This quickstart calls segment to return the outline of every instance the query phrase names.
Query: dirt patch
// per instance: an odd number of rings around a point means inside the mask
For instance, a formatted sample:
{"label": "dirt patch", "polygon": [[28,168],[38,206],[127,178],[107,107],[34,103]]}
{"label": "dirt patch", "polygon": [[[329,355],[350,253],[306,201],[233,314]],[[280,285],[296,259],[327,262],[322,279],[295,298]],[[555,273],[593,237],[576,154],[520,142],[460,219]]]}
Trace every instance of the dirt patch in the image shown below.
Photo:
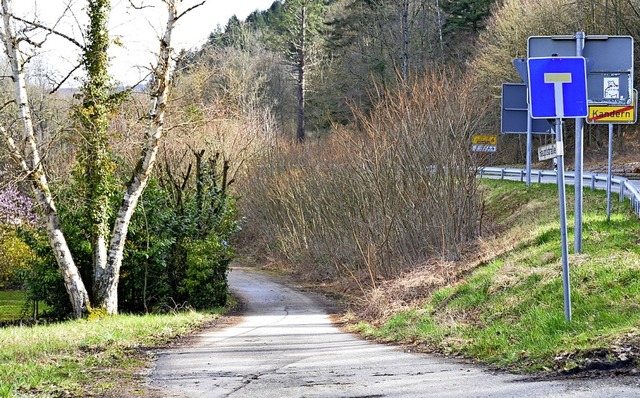
{"label": "dirt patch", "polygon": [[556,364],[553,375],[567,377],[590,377],[608,375],[636,375],[640,374],[640,332],[634,331],[616,337],[607,348],[602,348],[586,350],[582,350],[574,352],[564,352],[554,358]]}

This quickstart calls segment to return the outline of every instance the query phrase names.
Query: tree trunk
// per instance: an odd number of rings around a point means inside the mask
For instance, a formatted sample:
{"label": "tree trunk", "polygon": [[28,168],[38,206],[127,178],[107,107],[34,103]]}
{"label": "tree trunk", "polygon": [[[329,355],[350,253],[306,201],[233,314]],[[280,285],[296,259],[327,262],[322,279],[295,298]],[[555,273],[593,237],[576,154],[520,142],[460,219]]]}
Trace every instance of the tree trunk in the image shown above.
{"label": "tree trunk", "polygon": [[8,132],[2,128],[2,133],[9,148],[13,159],[18,165],[23,174],[30,180],[33,191],[46,216],[47,221],[46,225],[48,238],[58,265],[63,277],[65,286],[73,308],[74,317],[81,317],[89,312],[91,308],[88,294],[71,254],[61,229],[61,225],[42,165],[35,138],[30,110],[28,102],[22,56],[18,46],[18,41],[11,20],[10,0],[1,0],[4,28],[3,37],[6,53],[10,61],[20,119],[22,121],[24,148],[22,152],[17,146]]}
{"label": "tree trunk", "polygon": [[[74,113],[74,119],[78,122],[83,139],[82,148],[83,183],[86,191],[86,216],[89,220],[91,244],[93,253],[94,285],[108,272],[107,253],[107,242],[110,226],[110,188],[114,167],[108,148],[109,141],[110,115],[116,110],[117,102],[112,99],[111,79],[108,72],[109,60],[105,55],[110,45],[108,26],[110,8],[110,0],[94,0],[86,6],[90,22],[87,28],[87,44],[83,51],[82,64],[87,75],[81,89],[83,99],[81,105]],[[103,298],[94,289],[93,298],[95,302],[102,302]]]}
{"label": "tree trunk", "polygon": [[296,136],[299,143],[303,142],[305,138],[305,79],[306,81],[305,70],[306,44],[307,19],[306,10],[306,5],[302,5],[301,9],[300,32],[301,35],[300,40],[300,44],[298,50],[298,75],[297,82],[298,100],[297,123],[297,132]]}
{"label": "tree trunk", "polygon": [[402,40],[402,48],[401,71],[403,83],[408,84],[409,53],[409,44],[410,40],[409,33],[409,0],[402,0],[401,9]]}
{"label": "tree trunk", "polygon": [[444,62],[444,50],[443,29],[443,24],[440,5],[440,0],[436,0],[436,6],[437,18],[438,28],[439,40],[440,54],[441,62]]}
{"label": "tree trunk", "polygon": [[157,66],[154,71],[152,90],[151,107],[149,114],[149,125],[147,131],[145,143],[140,160],[129,183],[116,219],[107,257],[107,267],[104,273],[94,288],[99,299],[95,304],[105,308],[108,314],[116,314],[118,310],[117,291],[125,241],[131,219],[140,197],[150,178],[156,159],[159,143],[163,133],[163,125],[171,78],[171,40],[173,29],[179,17],[176,7],[175,0],[164,1],[168,9],[168,18],[165,32],[160,42],[160,53]]}

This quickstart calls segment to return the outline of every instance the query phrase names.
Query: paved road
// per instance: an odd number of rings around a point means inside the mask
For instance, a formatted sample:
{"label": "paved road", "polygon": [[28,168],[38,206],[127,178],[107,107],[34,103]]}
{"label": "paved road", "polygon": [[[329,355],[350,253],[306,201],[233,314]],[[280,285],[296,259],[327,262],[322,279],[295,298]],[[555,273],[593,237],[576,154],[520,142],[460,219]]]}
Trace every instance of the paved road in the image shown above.
{"label": "paved road", "polygon": [[492,373],[477,367],[446,359],[404,352],[399,348],[371,343],[339,330],[332,324],[322,305],[308,295],[278,283],[269,277],[247,269],[233,269],[229,276],[229,282],[233,291],[245,304],[246,312],[238,324],[204,333],[193,346],[170,349],[159,353],[156,367],[151,377],[151,386],[163,388],[166,396],[185,397],[496,397],[640,397],[640,381],[635,379],[580,380],[574,381],[528,381],[517,376]]}

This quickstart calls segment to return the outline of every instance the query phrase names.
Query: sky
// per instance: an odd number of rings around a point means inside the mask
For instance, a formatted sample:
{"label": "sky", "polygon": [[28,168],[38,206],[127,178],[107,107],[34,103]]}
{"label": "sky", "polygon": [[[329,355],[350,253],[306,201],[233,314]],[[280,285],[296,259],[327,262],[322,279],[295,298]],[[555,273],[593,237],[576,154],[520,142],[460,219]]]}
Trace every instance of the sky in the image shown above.
{"label": "sky", "polygon": [[[145,76],[158,48],[158,38],[163,32],[166,13],[162,0],[112,0],[112,10],[109,27],[111,36],[120,40],[122,47],[112,46],[111,53],[111,73],[123,84],[135,84]],[[218,25],[224,27],[231,16],[235,15],[242,20],[255,10],[264,10],[270,7],[274,0],[205,0],[205,4],[193,10],[180,19],[174,33],[173,45],[175,49],[194,49],[204,45],[208,36]],[[83,10],[86,0],[13,0],[15,13],[31,20],[37,15],[38,20],[47,25],[56,25],[56,29],[82,43],[82,28],[86,23],[86,16]],[[77,47],[72,45],[66,40],[57,37],[49,36],[34,63],[48,70],[52,76],[64,76],[78,63],[79,53]],[[203,0],[183,0],[179,6],[185,11]],[[131,1],[137,6],[146,6],[138,11],[130,6]],[[70,3],[70,11],[65,12],[65,6]],[[69,85],[75,85],[71,80]]]}

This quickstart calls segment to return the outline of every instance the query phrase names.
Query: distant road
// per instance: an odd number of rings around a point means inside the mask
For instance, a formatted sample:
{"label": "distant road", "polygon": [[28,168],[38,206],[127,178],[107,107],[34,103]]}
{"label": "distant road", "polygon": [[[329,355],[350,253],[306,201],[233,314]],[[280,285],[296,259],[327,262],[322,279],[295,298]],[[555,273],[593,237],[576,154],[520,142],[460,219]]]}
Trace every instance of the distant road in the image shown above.
{"label": "distant road", "polygon": [[341,331],[333,325],[323,306],[314,298],[249,269],[234,268],[229,274],[230,289],[244,302],[245,312],[241,322],[234,326],[213,329],[202,334],[194,345],[165,350],[159,353],[156,368],[151,377],[151,386],[164,389],[163,396],[184,397],[256,397],[260,398],[283,397],[489,397],[493,398],[510,397],[640,397],[640,386],[638,378],[615,378],[545,381],[533,381],[517,376],[493,372],[454,360],[406,352],[397,347],[375,344]]}

